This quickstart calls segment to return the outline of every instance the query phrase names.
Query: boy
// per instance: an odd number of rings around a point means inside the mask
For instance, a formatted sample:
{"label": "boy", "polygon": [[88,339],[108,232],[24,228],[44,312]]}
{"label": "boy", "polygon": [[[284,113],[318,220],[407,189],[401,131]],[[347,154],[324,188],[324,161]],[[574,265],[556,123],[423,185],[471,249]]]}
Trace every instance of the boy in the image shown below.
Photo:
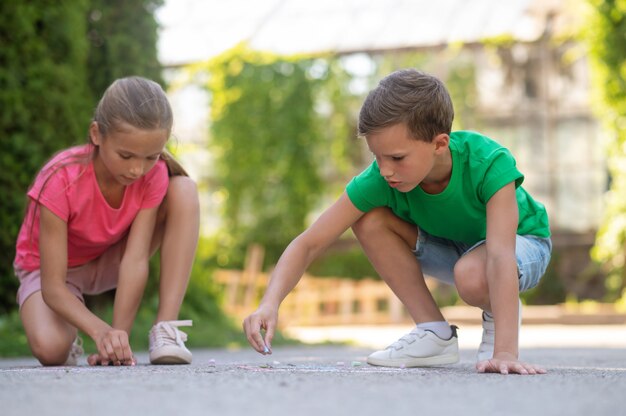
{"label": "boy", "polygon": [[[416,323],[414,329],[384,350],[375,352],[368,357],[368,363],[381,366],[410,367],[449,364],[459,361],[456,328],[446,322],[425,284],[424,273],[454,285],[466,303],[483,309],[483,338],[479,349],[476,369],[480,372],[531,374],[546,373],[541,367],[518,361],[518,336],[521,306],[518,291],[533,288],[544,273],[550,258],[551,246],[547,215],[544,207],[532,199],[521,186],[523,178],[508,150],[481,134],[463,131],[450,133],[454,112],[449,94],[441,81],[425,73],[409,69],[394,72],[381,81],[369,94],[360,111],[358,129],[375,158],[374,162],[347,185],[346,192],[305,231],[291,242],[279,260],[259,308],[243,321],[244,330],[251,345],[259,352],[269,353],[281,302],[297,283],[310,263],[347,229],[351,227],[369,259],[381,277],[401,300]],[[267,331],[264,339],[260,332],[261,328]]]}

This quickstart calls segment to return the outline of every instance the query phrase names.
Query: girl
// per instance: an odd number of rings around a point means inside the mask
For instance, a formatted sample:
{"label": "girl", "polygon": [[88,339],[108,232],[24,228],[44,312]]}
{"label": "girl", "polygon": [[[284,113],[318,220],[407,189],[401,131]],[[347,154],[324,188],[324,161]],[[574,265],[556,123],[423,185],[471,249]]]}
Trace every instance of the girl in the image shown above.
{"label": "girl", "polygon": [[[198,240],[199,224],[199,204],[196,186],[183,169],[164,149],[173,124],[172,110],[164,92],[157,83],[143,78],[130,77],[117,80],[106,90],[96,109],[89,130],[89,144],[62,150],[40,171],[28,193],[29,201],[27,212],[18,236],[14,270],[20,281],[17,298],[28,342],[35,357],[44,365],[74,364],[82,351],[77,333],[78,328],[95,340],[98,352],[87,359],[90,365],[134,365],[135,361],[129,343],[129,335],[147,282],[149,257],[160,247],[161,255],[158,314],[149,335],[151,364],[191,363],[191,354],[184,344],[186,336],[177,326],[190,326],[192,321],[176,321],[187,285]],[[95,316],[84,304],[83,294],[95,294],[116,288],[112,326]]]}

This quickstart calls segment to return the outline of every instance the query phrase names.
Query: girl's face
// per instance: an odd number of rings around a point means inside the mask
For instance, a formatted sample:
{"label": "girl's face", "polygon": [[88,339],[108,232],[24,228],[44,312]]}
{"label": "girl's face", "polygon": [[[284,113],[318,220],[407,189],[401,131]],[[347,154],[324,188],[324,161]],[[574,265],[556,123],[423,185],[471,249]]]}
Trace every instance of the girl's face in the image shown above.
{"label": "girl's face", "polygon": [[445,162],[448,150],[448,135],[442,135],[436,136],[431,143],[414,139],[411,135],[405,123],[400,123],[382,129],[367,136],[366,140],[370,150],[375,156],[381,175],[386,180],[390,187],[394,188],[401,192],[409,192],[417,186],[428,187],[444,181],[449,178],[450,170],[445,168]]}
{"label": "girl's face", "polygon": [[90,125],[90,136],[92,141],[99,149],[94,162],[97,176],[107,183],[118,183],[125,186],[129,185],[146,174],[158,161],[168,139],[168,133],[164,130],[143,130],[127,125],[123,125],[120,131],[112,131],[104,138],[100,132],[95,121]]}

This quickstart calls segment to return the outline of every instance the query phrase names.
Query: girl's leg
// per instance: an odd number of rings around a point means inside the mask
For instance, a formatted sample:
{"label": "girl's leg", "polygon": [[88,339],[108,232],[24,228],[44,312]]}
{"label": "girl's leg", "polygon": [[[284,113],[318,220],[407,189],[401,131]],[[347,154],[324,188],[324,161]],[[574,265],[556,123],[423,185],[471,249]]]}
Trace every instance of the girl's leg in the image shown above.
{"label": "girl's leg", "polygon": [[380,276],[389,286],[405,306],[416,323],[439,321],[445,321],[426,285],[421,268],[412,251],[416,245],[418,234],[417,227],[404,221],[397,217],[387,208],[377,208],[364,215],[352,228],[356,236],[370,261]]}
{"label": "girl's leg", "polygon": [[47,366],[63,365],[68,358],[73,342],[77,335],[77,330],[51,310],[44,301],[40,290],[28,297],[21,306],[20,315],[25,331],[30,348],[35,358],[37,358],[42,365]]}
{"label": "girl's leg", "polygon": [[199,233],[199,201],[197,189],[194,181],[185,176],[176,176],[171,178],[167,194],[165,199],[159,210],[159,217],[153,240],[153,246],[155,250],[160,246],[160,266],[159,305],[156,322],[176,320],[187,288],[195,255]]}

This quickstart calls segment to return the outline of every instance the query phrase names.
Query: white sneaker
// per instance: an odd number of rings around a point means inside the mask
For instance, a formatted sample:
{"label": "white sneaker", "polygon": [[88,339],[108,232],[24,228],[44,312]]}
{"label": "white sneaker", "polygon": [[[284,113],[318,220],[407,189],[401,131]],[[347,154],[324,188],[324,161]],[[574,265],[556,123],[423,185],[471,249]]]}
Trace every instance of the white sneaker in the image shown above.
{"label": "white sneaker", "polygon": [[[483,329],[482,340],[477,353],[477,361],[484,361],[493,358],[495,339],[495,325],[493,318],[486,316],[483,310],[482,319],[482,325]],[[518,325],[518,339],[519,337],[519,332],[521,328],[522,316],[522,305],[521,300],[518,300],[519,304]]]}
{"label": "white sneaker", "polygon": [[84,352],[83,345],[83,341],[81,337],[77,336],[74,341],[72,345],[67,359],[64,365],[67,366],[76,366],[78,363],[78,359],[82,356]]}
{"label": "white sneaker", "polygon": [[439,338],[434,332],[416,327],[410,332],[383,350],[375,352],[368,356],[367,363],[374,365],[392,367],[417,367],[430,366],[455,363],[459,361],[458,348],[457,326],[451,325],[452,334],[450,338],[446,340]]}
{"label": "white sneaker", "polygon": [[187,339],[187,334],[179,330],[178,327],[183,326],[192,326],[192,320],[185,320],[183,321],[163,321],[159,322],[152,327],[149,334],[149,359],[152,364],[189,364],[192,360],[192,354],[186,347],[184,343]]}

